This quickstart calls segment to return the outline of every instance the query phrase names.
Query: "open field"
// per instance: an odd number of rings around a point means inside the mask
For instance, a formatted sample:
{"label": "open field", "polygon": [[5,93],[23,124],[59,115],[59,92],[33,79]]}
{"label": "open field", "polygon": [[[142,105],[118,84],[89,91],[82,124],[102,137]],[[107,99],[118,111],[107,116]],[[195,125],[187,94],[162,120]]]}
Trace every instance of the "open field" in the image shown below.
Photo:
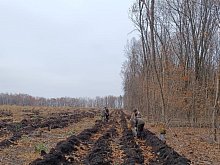
{"label": "open field", "polygon": [[[193,138],[197,138],[200,131],[196,132],[194,137],[191,129],[173,128],[178,137],[173,138],[173,133],[168,131],[167,136],[167,145],[160,141],[154,133],[157,133],[156,127],[153,127],[147,124],[144,131],[142,139],[134,138],[131,131],[128,126],[129,114],[121,110],[111,110],[109,123],[103,123],[100,119],[99,110],[95,109],[59,108],[35,107],[30,107],[2,106],[0,120],[0,164],[8,165],[12,165],[16,164],[21,165],[46,165],[73,164],[77,165],[84,164],[96,165],[100,164],[125,165],[129,164],[132,165],[138,164],[161,165],[165,164],[169,165],[176,164],[180,165],[192,164],[217,164],[220,158],[217,148],[210,148],[212,145],[204,141],[199,141]],[[215,153],[213,157],[211,153],[204,158],[203,155],[209,151]],[[202,145],[201,153],[198,146]],[[192,144],[194,139],[196,143]]]}

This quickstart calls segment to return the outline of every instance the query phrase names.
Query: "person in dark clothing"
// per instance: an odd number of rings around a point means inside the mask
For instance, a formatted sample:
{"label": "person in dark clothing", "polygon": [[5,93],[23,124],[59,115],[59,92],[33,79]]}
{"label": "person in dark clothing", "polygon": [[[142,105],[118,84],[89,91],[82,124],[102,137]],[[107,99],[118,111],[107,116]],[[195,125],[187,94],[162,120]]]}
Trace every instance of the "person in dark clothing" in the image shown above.
{"label": "person in dark clothing", "polygon": [[106,122],[108,122],[109,118],[109,110],[106,106],[105,109],[105,114]]}
{"label": "person in dark clothing", "polygon": [[106,120],[106,113],[105,106],[102,110],[101,108],[101,119],[104,123]]}
{"label": "person in dark clothing", "polygon": [[137,137],[141,137],[140,136],[143,131],[144,125],[145,123],[141,117],[141,116],[140,112],[136,109],[134,109],[132,114],[131,116],[130,123],[133,134],[136,138],[137,135]]}
{"label": "person in dark clothing", "polygon": [[138,138],[142,137],[142,135],[144,128],[145,123],[143,119],[139,117],[137,117],[136,120],[136,124],[137,136]]}

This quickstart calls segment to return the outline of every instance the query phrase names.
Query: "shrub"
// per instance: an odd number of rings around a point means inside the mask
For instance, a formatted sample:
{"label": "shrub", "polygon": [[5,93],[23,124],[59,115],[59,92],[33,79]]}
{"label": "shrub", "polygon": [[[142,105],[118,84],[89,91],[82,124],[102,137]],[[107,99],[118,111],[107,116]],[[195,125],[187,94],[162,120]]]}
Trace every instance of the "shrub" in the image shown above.
{"label": "shrub", "polygon": [[40,151],[44,151],[47,152],[48,150],[47,146],[43,143],[40,143],[36,145],[35,148],[35,152],[40,153],[42,152]]}

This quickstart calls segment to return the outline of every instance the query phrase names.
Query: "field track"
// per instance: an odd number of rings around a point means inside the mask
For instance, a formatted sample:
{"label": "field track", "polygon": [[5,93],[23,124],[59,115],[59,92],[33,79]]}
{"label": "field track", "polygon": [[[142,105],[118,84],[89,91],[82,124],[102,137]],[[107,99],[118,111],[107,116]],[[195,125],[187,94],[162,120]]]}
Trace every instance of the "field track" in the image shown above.
{"label": "field track", "polygon": [[[109,123],[105,123],[97,119],[92,127],[90,128],[82,130],[80,134],[69,136],[68,138],[57,143],[55,147],[50,149],[48,153],[37,159],[31,162],[30,165],[84,165],[82,164],[91,165],[140,165],[144,164],[155,165],[185,165],[190,164],[190,161],[184,157],[180,155],[171,148],[158,139],[153,133],[146,129],[144,131],[142,139],[137,139],[133,137],[132,132],[128,127],[127,121],[128,121],[126,114],[120,110],[115,110],[111,112]],[[89,117],[95,117],[91,114],[86,116]]]}

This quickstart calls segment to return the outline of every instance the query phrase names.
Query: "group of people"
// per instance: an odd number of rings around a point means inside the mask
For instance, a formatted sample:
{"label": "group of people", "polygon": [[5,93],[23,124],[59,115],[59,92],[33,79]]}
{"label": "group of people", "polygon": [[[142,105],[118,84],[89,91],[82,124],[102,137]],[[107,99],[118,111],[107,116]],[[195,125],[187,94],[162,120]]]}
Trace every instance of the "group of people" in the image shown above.
{"label": "group of people", "polygon": [[130,123],[132,131],[134,136],[139,138],[143,136],[142,135],[144,128],[145,123],[141,116],[140,112],[136,109],[135,108],[131,116]]}
{"label": "group of people", "polygon": [[[139,138],[140,137],[141,137],[144,127],[145,123],[141,116],[140,112],[136,109],[132,112],[132,113],[130,121],[130,125],[134,136]],[[109,120],[109,115],[110,117],[109,110],[107,107],[104,107],[101,111],[101,118],[103,122],[108,122]]]}
{"label": "group of people", "polygon": [[[131,129],[133,133],[134,136],[138,138],[141,138],[143,133],[145,123],[140,113],[137,109],[134,109],[131,115],[130,122]],[[109,120],[110,113],[109,115],[109,109],[106,107],[104,107],[101,111],[101,118],[103,122],[108,122]],[[160,139],[164,142],[166,142],[165,137],[166,132],[165,129],[161,129],[164,131],[160,131]]]}

